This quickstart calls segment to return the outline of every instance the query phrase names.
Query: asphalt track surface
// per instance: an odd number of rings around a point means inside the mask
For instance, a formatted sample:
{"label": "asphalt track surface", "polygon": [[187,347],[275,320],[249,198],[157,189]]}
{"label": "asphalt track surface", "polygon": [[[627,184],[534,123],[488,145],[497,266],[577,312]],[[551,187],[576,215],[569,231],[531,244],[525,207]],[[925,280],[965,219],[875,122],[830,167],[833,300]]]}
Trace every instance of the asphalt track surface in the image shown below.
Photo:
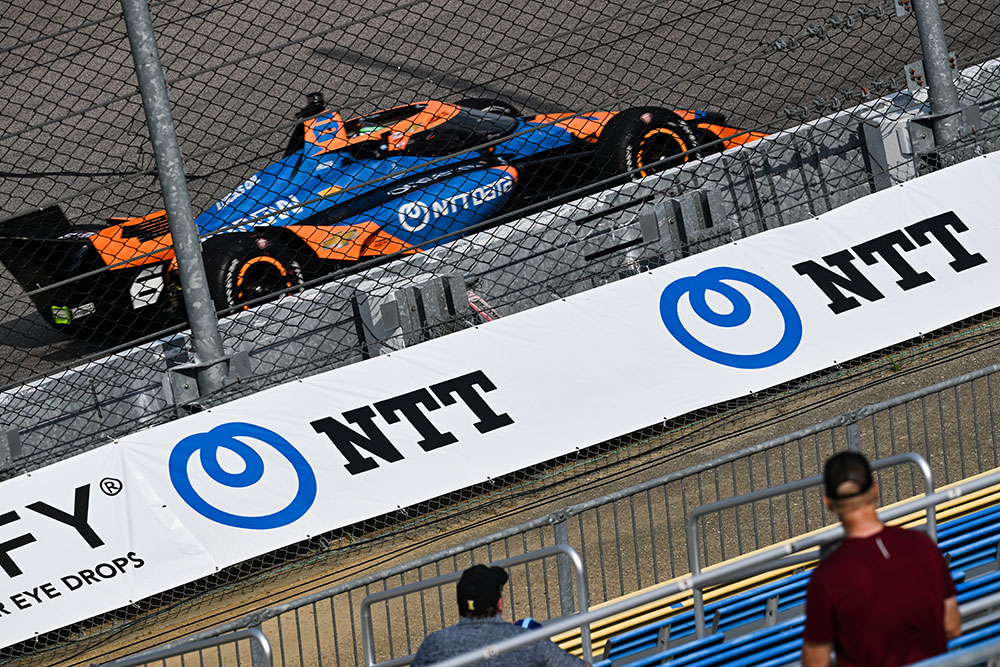
{"label": "asphalt track surface", "polygon": [[[277,155],[306,92],[320,90],[345,116],[424,99],[503,98],[527,113],[612,109],[645,104],[724,111],[735,126],[766,130],[777,129],[903,86],[902,65],[920,58],[914,19],[896,17],[891,4],[834,2],[640,1],[575,3],[551,0],[488,4],[454,0],[321,3],[308,1],[212,2],[153,0],[151,10],[196,214]],[[100,223],[112,216],[142,214],[162,208],[124,24],[117,3],[33,1],[4,13],[0,42],[0,79],[5,82],[0,124],[0,221],[57,201],[76,224]],[[4,270],[0,275],[0,386],[57,368],[101,349],[107,341],[73,341],[45,326],[17,285]],[[950,43],[964,65],[993,56],[1000,22],[997,0],[948,2],[944,17]]]}

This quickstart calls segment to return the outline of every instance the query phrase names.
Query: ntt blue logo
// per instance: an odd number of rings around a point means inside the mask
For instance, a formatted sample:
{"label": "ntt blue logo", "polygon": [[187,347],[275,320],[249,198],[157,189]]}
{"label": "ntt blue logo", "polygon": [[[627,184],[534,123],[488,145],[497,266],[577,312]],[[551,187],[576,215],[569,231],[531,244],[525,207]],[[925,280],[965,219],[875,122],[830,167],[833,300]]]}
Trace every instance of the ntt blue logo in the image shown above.
{"label": "ntt blue logo", "polygon": [[[796,309],[788,297],[774,285],[759,275],[742,269],[730,267],[714,267],[696,275],[678,279],[668,285],[660,295],[660,312],[663,323],[678,342],[694,354],[719,364],[742,369],[761,369],[775,365],[786,359],[797,349],[802,337],[802,321]],[[777,343],[769,349],[756,354],[738,354],[715,349],[694,337],[680,320],[677,305],[686,293],[694,313],[704,321],[718,327],[735,328],[746,324],[751,316],[751,303],[742,292],[730,283],[747,284],[767,296],[778,309],[783,319],[783,332]],[[707,292],[713,292],[728,300],[731,305],[731,311],[724,313],[715,312],[706,302]]]}
{"label": "ntt blue logo", "polygon": [[[317,484],[315,475],[305,458],[285,439],[273,431],[249,423],[233,422],[220,425],[207,432],[190,435],[179,442],[171,452],[168,463],[170,479],[177,492],[190,507],[208,519],[227,526],[258,530],[278,528],[290,524],[304,515],[316,500]],[[264,473],[264,461],[255,449],[237,438],[247,437],[269,445],[285,457],[295,470],[298,480],[298,488],[295,496],[286,507],[271,514],[259,516],[245,516],[218,509],[207,501],[193,488],[188,474],[189,460],[196,452],[206,474],[218,484],[232,488],[247,488],[260,481]],[[221,468],[218,457],[220,449],[230,450],[243,460],[244,468],[240,473],[230,473]]]}

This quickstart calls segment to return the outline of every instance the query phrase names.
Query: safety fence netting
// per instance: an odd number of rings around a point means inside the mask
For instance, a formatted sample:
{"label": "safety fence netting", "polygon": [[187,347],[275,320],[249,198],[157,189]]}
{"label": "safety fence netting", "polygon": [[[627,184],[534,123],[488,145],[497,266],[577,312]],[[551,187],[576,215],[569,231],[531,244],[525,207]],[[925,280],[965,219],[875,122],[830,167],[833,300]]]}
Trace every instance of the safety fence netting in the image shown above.
{"label": "safety fence netting", "polygon": [[[475,231],[505,239],[502,227],[531,213],[744,144],[744,170],[767,176],[768,161],[752,162],[762,136],[907,88],[903,65],[920,59],[920,46],[912,16],[899,17],[891,4],[818,3],[601,3],[583,8],[544,2],[515,7],[429,2],[354,4],[157,2],[151,10],[212,297],[222,317],[309,284],[340,280],[372,263],[389,262],[371,289],[389,293],[401,283],[390,263],[449,244]],[[2,160],[3,365],[0,380],[9,387],[113,348],[185,328],[184,302],[121,10],[82,3],[32,3],[6,12],[0,67],[7,85],[0,141]],[[944,20],[960,66],[992,57],[998,20],[992,4],[949,3]],[[846,162],[803,197],[824,209],[834,192],[869,180]],[[347,357],[346,341],[329,332],[287,352],[283,362],[293,366],[303,354]],[[532,285],[493,285],[476,312],[491,317],[488,307]],[[853,115],[830,125],[827,133],[856,132]],[[706,170],[699,186],[734,177],[731,169],[713,176]],[[355,312],[341,305],[340,332]],[[758,202],[760,226],[775,216]],[[479,270],[490,269],[490,257],[476,257]],[[264,317],[255,328],[283,326]]]}
{"label": "safety fence netting", "polygon": [[[248,354],[249,379],[210,400],[224,400],[579,292],[730,240],[816,215],[879,188],[859,127],[894,122],[905,110],[924,109],[919,77],[905,66],[922,57],[914,19],[887,2],[692,3],[639,2],[495,4],[433,0],[396,3],[216,2],[176,0],[149,3],[208,281],[227,347]],[[166,369],[192,360],[179,275],[121,7],[78,2],[11,5],[0,20],[0,73],[7,85],[0,122],[0,386],[5,388],[3,424],[18,425],[27,470],[178,414],[178,395],[161,390]],[[977,102],[986,125],[997,118],[998,76],[987,65],[1000,41],[999,3],[955,1],[941,7],[965,103]],[[402,513],[258,559],[139,606],[7,651],[12,660],[93,632],[96,623],[113,635],[117,623],[329,548],[408,524]],[[637,221],[645,206],[694,191],[707,203],[698,223],[718,234],[690,233],[668,248],[642,238]],[[993,312],[954,327],[971,348],[991,338]],[[922,157],[903,152],[884,178],[896,183],[930,168]],[[996,132],[984,129],[947,154],[965,158],[998,147]],[[414,510],[418,517],[484,497],[474,488]],[[688,416],[692,425],[751,403],[736,401]],[[603,453],[660,435],[653,429],[601,447]],[[551,473],[544,465],[506,482],[534,484]],[[917,350],[911,342],[882,354]],[[446,305],[430,315],[432,297]]]}

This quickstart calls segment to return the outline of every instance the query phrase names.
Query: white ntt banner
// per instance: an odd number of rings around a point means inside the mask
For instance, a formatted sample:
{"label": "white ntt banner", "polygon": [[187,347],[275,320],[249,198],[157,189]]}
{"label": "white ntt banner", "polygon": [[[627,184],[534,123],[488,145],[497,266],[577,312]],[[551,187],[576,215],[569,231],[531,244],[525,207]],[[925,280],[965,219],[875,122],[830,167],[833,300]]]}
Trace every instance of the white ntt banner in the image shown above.
{"label": "white ntt banner", "polygon": [[808,221],[760,234],[603,287],[397,352],[281,386],[122,439],[104,447],[0,485],[4,513],[0,513],[0,632],[5,645],[122,606],[270,550],[499,476],[703,407],[779,384],[1000,306],[1000,227],[995,193],[1000,192],[1000,156],[994,153],[883,191]]}

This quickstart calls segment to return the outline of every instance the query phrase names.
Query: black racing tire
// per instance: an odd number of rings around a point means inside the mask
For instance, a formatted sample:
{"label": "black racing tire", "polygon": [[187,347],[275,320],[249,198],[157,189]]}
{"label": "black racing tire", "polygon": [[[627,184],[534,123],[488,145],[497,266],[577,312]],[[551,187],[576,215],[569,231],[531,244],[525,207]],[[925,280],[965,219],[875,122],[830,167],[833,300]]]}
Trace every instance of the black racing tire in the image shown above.
{"label": "black racing tire", "polygon": [[302,259],[280,240],[266,235],[251,232],[247,233],[225,233],[208,239],[205,243],[203,255],[210,293],[217,310],[222,311],[268,296],[276,297],[286,293],[292,288],[305,282],[306,278]]}
{"label": "black racing tire", "polygon": [[494,98],[464,98],[454,103],[456,105],[498,114],[503,116],[518,117],[520,114],[518,109],[505,101]]}
{"label": "black racing tire", "polygon": [[611,119],[603,131],[597,145],[595,158],[599,169],[609,174],[628,174],[635,178],[640,178],[655,172],[677,166],[697,158],[696,150],[698,142],[692,127],[670,110],[654,107],[639,107],[622,111]]}

